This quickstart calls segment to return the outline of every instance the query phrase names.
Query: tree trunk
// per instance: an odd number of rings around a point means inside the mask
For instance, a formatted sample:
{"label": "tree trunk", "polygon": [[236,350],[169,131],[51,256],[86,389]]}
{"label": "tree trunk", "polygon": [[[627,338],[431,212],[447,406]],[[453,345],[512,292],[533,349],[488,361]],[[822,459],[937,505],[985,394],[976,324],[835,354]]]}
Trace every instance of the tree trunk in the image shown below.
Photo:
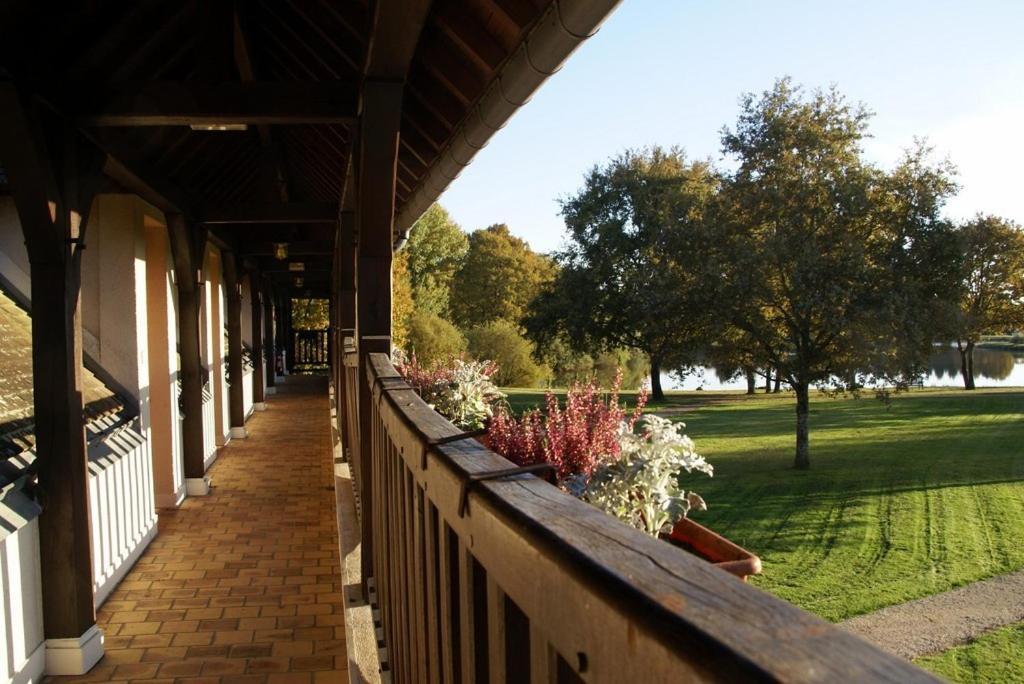
{"label": "tree trunk", "polygon": [[748,368],[744,371],[747,383],[747,389],[746,394],[751,395],[756,394],[756,381],[753,369]]}
{"label": "tree trunk", "polygon": [[772,369],[770,367],[765,370],[765,380],[764,393],[767,394],[771,392]]}
{"label": "tree trunk", "polygon": [[797,418],[796,439],[796,450],[794,467],[799,470],[806,470],[810,468],[809,455],[809,439],[808,426],[809,404],[809,389],[807,384],[801,383],[793,386],[797,396],[796,413]]}
{"label": "tree trunk", "polygon": [[773,393],[781,393],[781,375],[777,370],[774,379],[774,384]]}
{"label": "tree trunk", "polygon": [[973,368],[973,355],[974,343],[970,341],[966,342],[966,346],[961,346],[958,340],[957,345],[960,353],[961,361],[961,372],[964,383],[965,390],[971,390],[975,389],[974,373]]}
{"label": "tree trunk", "polygon": [[651,396],[653,400],[658,401],[664,400],[664,394],[661,382],[661,359],[651,356]]}

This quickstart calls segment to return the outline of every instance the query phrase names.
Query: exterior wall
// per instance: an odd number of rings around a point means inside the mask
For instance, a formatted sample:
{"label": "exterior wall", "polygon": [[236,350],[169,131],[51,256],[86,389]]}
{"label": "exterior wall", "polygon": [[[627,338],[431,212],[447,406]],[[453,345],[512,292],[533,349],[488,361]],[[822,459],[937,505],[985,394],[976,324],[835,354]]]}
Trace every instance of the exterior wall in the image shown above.
{"label": "exterior wall", "polygon": [[179,392],[178,328],[176,310],[176,287],[173,281],[173,263],[166,227],[155,218],[147,215],[144,219],[146,238],[147,305],[148,309],[149,398],[152,427],[150,438],[152,447],[155,502],[158,508],[178,507],[185,495],[184,468],[178,398]]}
{"label": "exterior wall", "polygon": [[38,519],[34,518],[26,522],[22,520],[17,530],[0,540],[0,607],[4,611],[0,618],[0,672],[0,681],[21,683],[41,681],[45,662],[45,653],[41,593]]}
{"label": "exterior wall", "polygon": [[247,420],[253,411],[253,371],[247,369],[244,374],[243,385],[243,411]]}
{"label": "exterior wall", "polygon": [[0,196],[0,273],[22,298],[30,299],[30,269],[27,252],[19,218],[12,198],[8,196]]}
{"label": "exterior wall", "polygon": [[249,276],[241,277],[241,322],[242,338],[243,344],[251,348],[253,344],[252,325],[252,293]]}
{"label": "exterior wall", "polygon": [[[100,195],[94,204],[86,234],[87,247],[82,261],[82,298],[83,348],[137,405],[139,415],[127,425],[113,426],[110,434],[90,449],[90,511],[93,540],[93,575],[97,606],[101,603],[157,533],[151,450],[153,429],[150,366],[146,216],[156,212],[134,195]],[[166,406],[162,406],[157,421],[167,422]],[[157,311],[158,324],[166,317],[166,310]]]}
{"label": "exterior wall", "polygon": [[204,270],[206,277],[205,281],[203,341],[203,360],[210,373],[210,384],[212,395],[214,441],[217,446],[223,446],[230,438],[230,424],[226,378],[226,359],[224,333],[226,306],[220,253],[218,249],[208,245]]}

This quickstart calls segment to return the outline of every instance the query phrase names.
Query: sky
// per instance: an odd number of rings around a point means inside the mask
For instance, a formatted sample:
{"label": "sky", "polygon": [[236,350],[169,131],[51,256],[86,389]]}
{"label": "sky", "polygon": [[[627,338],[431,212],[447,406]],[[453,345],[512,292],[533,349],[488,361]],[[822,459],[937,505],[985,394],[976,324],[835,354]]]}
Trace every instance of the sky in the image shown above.
{"label": "sky", "polygon": [[851,100],[864,103],[874,114],[865,148],[867,159],[890,168],[917,136],[926,138],[940,157],[948,157],[958,168],[961,191],[947,206],[947,216],[960,219],[982,211],[1024,222],[1024,89],[1024,3],[1019,0],[903,0],[844,2],[833,0],[624,0],[595,37],[586,42],[487,145],[439,199],[465,231],[503,222],[538,251],[549,252],[561,246],[565,235],[557,201],[579,190],[586,171],[625,150],[654,144],[683,146],[690,156],[721,161],[720,131],[735,122],[742,93],[764,91],[783,75],[808,88],[835,86]]}

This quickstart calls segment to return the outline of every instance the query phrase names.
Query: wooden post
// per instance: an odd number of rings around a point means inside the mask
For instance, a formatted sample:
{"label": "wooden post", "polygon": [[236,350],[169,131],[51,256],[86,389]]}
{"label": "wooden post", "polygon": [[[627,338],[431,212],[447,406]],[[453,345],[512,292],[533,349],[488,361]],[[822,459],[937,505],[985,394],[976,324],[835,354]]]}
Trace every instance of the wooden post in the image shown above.
{"label": "wooden post", "polygon": [[241,316],[241,282],[239,278],[238,266],[234,252],[222,249],[222,258],[227,307],[228,363],[228,372],[231,380],[228,390],[230,430],[232,439],[243,439],[247,437],[245,426],[244,391],[244,371],[242,357]]}
{"label": "wooden post", "polygon": [[343,442],[352,458],[358,457],[358,454],[352,454],[353,439],[347,433],[351,424],[349,420],[349,411],[356,411],[357,407],[348,405],[347,399],[350,395],[347,388],[344,364],[344,339],[356,336],[356,278],[357,262],[355,213],[351,209],[340,212],[337,249],[339,254],[338,265],[338,287],[335,297],[339,329],[337,355],[338,359],[337,384],[339,397],[338,406],[338,417],[341,428]]}
{"label": "wooden post", "polygon": [[357,317],[359,368],[360,468],[360,507],[366,513],[361,517],[362,535],[362,576],[366,578],[374,575],[372,565],[374,536],[372,517],[368,512],[372,510],[371,455],[371,389],[365,380],[368,354],[379,352],[391,354],[392,281],[391,276],[397,159],[403,83],[388,81],[367,81],[364,86],[357,167],[357,219],[359,230],[357,276]]}
{"label": "wooden post", "polygon": [[282,305],[282,319],[281,323],[283,342],[282,348],[283,362],[283,374],[288,375],[293,369],[294,347],[294,332],[292,326],[292,304],[291,295],[286,286],[286,291],[282,293],[281,297]]}
{"label": "wooden post", "polygon": [[182,441],[186,492],[190,495],[204,495],[209,493],[209,484],[205,478],[205,445],[203,425],[203,388],[209,378],[202,367],[200,333],[200,304],[203,294],[203,267],[207,234],[207,230],[202,224],[194,224],[178,214],[167,214],[171,250],[174,262],[178,302],[178,324],[182,417]]}
{"label": "wooden post", "polygon": [[275,295],[272,287],[268,281],[262,287],[263,295],[264,313],[266,374],[267,394],[276,394],[276,347],[277,341],[275,316],[280,315],[275,305]]}
{"label": "wooden post", "polygon": [[265,410],[265,393],[264,389],[265,381],[264,344],[263,336],[264,332],[263,317],[264,304],[259,272],[257,269],[251,269],[248,274],[250,287],[251,311],[252,358],[254,367],[252,380],[253,384],[253,394],[254,410],[260,411]]}
{"label": "wooden post", "polygon": [[44,130],[47,115],[10,83],[0,83],[0,150],[26,242],[31,274],[34,430],[39,499],[42,509],[39,521],[40,564],[47,674],[85,674],[103,655],[102,635],[96,624],[93,599],[87,453],[83,419],[82,341],[80,284],[84,233],[93,199],[100,185],[103,155],[61,122]]}

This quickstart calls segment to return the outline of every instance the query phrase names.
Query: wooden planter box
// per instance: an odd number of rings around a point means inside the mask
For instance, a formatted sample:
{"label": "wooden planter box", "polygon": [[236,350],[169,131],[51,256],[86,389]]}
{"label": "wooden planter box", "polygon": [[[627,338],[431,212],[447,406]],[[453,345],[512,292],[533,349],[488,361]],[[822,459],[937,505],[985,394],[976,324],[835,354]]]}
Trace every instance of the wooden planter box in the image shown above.
{"label": "wooden planter box", "polygon": [[761,574],[762,566],[759,557],[688,518],[684,518],[677,522],[672,531],[667,537],[668,541],[714,564],[718,567],[738,577],[745,582],[750,575]]}

